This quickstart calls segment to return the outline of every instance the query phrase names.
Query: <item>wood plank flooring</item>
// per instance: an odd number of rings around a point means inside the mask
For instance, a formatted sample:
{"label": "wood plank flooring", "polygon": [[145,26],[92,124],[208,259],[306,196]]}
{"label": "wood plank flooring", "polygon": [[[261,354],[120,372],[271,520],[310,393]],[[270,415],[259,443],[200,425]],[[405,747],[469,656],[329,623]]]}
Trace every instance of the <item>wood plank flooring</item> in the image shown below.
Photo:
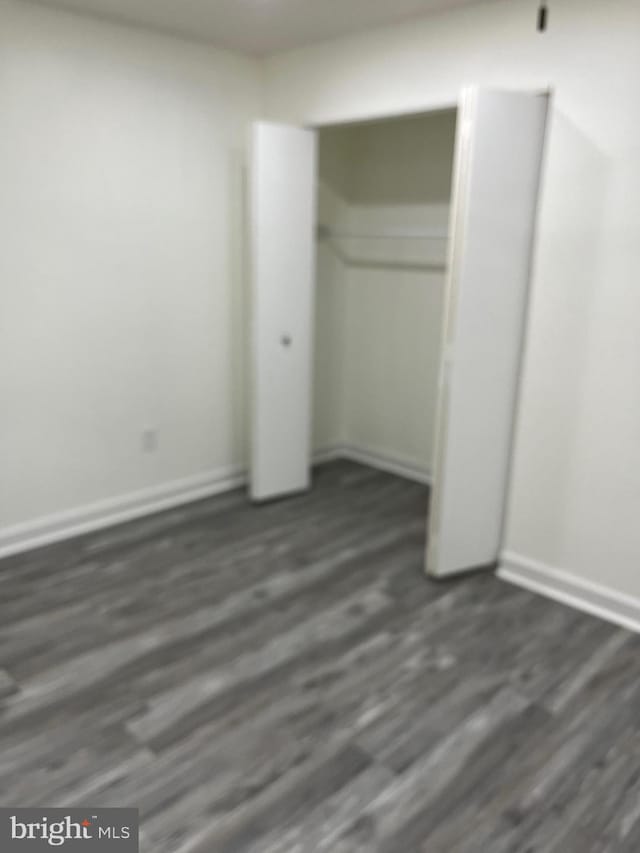
{"label": "wood plank flooring", "polygon": [[1,562],[0,574],[0,804],[16,806],[135,806],[141,813],[141,849],[146,853],[460,853],[639,851],[640,844],[640,637],[482,574],[447,583],[428,581],[422,573],[427,492],[423,487],[347,462],[320,467],[310,494],[255,508],[240,491]]}

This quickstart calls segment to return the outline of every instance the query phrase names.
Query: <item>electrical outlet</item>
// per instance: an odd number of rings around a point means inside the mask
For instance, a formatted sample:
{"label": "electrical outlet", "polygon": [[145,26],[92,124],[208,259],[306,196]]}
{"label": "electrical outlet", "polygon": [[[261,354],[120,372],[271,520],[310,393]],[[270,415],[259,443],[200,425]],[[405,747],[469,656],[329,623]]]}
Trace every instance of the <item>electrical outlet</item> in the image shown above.
{"label": "electrical outlet", "polygon": [[158,432],[156,428],[147,428],[143,430],[141,439],[142,449],[144,453],[152,453],[156,451],[158,447]]}

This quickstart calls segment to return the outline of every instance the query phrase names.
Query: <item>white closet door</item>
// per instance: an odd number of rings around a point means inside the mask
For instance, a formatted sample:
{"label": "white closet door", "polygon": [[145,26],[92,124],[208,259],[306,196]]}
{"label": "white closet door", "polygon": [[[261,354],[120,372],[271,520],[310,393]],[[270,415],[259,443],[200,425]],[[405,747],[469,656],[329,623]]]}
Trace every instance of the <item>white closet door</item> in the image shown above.
{"label": "white closet door", "polygon": [[315,234],[316,136],[313,131],[260,121],[253,126],[250,201],[252,268],[252,445],[250,480],[251,498],[261,500],[306,489],[309,485],[311,413],[312,351]]}
{"label": "white closet door", "polygon": [[464,94],[458,119],[456,160],[450,242],[449,274],[436,435],[435,474],[429,525],[427,571],[439,577],[496,562],[501,545],[528,290],[547,108],[547,96],[524,93],[470,90]]}

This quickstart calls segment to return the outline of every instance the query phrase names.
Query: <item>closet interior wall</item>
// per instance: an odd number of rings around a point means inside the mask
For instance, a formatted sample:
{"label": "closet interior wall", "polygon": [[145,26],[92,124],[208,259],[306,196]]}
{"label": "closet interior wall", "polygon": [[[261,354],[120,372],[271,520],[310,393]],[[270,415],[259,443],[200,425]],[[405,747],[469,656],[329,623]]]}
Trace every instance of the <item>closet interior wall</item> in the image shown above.
{"label": "closet interior wall", "polygon": [[342,450],[401,465],[428,479],[432,469],[446,265],[446,239],[427,240],[416,237],[417,232],[447,233],[449,216],[456,113],[452,110],[405,118],[324,128],[319,133],[318,239],[316,285],[313,444],[316,454]]}

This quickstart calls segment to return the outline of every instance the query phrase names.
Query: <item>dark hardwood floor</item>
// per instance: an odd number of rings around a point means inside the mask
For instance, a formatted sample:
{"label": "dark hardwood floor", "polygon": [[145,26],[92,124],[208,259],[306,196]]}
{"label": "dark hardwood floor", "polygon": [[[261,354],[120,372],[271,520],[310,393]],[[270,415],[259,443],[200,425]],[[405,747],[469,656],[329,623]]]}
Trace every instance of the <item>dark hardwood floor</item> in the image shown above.
{"label": "dark hardwood floor", "polygon": [[422,573],[427,492],[423,487],[347,462],[319,468],[313,490],[305,496],[253,508],[240,491],[0,562],[0,804],[15,806],[133,806],[141,809],[141,850],[151,853],[317,853],[458,853],[639,851],[640,845],[640,641],[637,636],[482,574],[447,583],[428,581]]}

